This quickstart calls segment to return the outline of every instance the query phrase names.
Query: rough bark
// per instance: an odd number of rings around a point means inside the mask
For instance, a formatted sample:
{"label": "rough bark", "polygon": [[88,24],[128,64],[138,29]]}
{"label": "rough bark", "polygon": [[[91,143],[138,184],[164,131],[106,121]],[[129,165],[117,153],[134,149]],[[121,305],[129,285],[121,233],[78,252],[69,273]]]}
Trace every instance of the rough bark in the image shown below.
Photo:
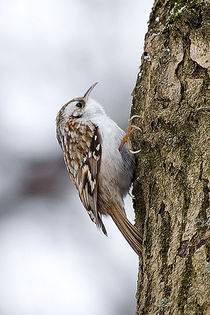
{"label": "rough bark", "polygon": [[150,16],[148,31],[145,38],[145,44],[141,67],[133,94],[132,114],[141,116],[133,120],[134,124],[142,128],[142,132],[137,130],[133,135],[133,148],[142,150],[136,155],[137,161],[136,177],[134,183],[134,204],[136,215],[136,224],[143,232],[143,256],[140,260],[137,295],[137,315],[146,314],[154,315],[159,314],[210,314],[209,304],[210,300],[209,279],[210,274],[209,241],[209,185],[210,116],[208,76],[209,58],[208,38],[209,34],[209,2],[202,0],[156,0]]}

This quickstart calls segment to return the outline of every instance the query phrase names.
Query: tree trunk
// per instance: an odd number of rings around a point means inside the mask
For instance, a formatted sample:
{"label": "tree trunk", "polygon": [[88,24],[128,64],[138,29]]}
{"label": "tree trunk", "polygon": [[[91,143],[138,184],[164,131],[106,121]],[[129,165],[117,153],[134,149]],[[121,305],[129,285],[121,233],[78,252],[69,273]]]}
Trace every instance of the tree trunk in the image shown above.
{"label": "tree trunk", "polygon": [[136,154],[137,164],[136,176],[134,183],[134,204],[136,215],[136,224],[143,232],[143,256],[140,260],[137,295],[137,315],[146,314],[191,314],[195,315],[204,314],[210,314],[209,302],[210,298],[209,284],[210,269],[208,224],[210,220],[209,207],[209,156],[210,145],[209,141],[210,111],[209,105],[208,74],[209,58],[208,41],[209,27],[208,23],[209,9],[209,1],[201,0],[156,0],[150,16],[148,32],[146,36],[141,68],[133,94],[132,114],[141,116],[133,119],[133,123],[143,131],[135,130],[132,141],[134,150],[142,149],[140,153]]}

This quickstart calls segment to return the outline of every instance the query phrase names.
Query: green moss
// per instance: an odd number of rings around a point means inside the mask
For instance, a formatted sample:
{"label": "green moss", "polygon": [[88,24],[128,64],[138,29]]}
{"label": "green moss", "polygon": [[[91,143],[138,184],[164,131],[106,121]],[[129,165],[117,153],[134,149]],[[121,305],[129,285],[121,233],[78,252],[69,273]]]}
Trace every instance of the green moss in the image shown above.
{"label": "green moss", "polygon": [[171,0],[169,1],[170,5],[170,10],[169,23],[171,24],[181,19],[183,14],[187,11],[190,12],[190,15],[196,15],[198,11],[198,4],[197,6],[196,0]]}

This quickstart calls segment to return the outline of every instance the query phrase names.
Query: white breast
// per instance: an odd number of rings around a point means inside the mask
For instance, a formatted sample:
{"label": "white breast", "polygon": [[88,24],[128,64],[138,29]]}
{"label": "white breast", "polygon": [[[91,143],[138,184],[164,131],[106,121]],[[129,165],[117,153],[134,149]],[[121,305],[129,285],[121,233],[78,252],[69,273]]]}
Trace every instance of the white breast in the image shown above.
{"label": "white breast", "polygon": [[120,153],[119,147],[124,136],[125,132],[111,119],[107,116],[104,110],[100,104],[93,100],[90,100],[87,105],[86,110],[84,114],[83,119],[90,120],[97,126],[98,126],[102,137],[102,153],[100,175],[101,180],[103,183],[103,187],[110,191],[111,196],[115,193],[117,194],[116,190],[118,190],[118,196],[120,191],[123,196],[127,194],[130,186],[133,174],[134,165],[135,165],[133,157],[127,150],[125,146]]}

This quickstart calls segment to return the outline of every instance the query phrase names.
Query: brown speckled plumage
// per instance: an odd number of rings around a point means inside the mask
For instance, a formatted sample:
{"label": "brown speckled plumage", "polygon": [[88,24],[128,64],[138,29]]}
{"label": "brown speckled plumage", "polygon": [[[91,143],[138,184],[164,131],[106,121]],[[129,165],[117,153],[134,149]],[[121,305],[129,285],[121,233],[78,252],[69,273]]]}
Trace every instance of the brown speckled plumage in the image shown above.
{"label": "brown speckled plumage", "polygon": [[57,118],[57,137],[64,154],[64,159],[70,178],[75,185],[79,193],[80,198],[92,221],[107,235],[105,227],[102,221],[102,215],[110,215],[117,226],[137,254],[141,254],[141,248],[142,240],[138,231],[129,221],[126,217],[124,209],[123,198],[127,193],[130,186],[135,165],[133,156],[125,146],[119,149],[124,133],[105,113],[102,107],[93,100],[89,101],[89,95],[95,85],[93,85],[87,92],[83,98],[76,98],[64,105],[59,112]]}

